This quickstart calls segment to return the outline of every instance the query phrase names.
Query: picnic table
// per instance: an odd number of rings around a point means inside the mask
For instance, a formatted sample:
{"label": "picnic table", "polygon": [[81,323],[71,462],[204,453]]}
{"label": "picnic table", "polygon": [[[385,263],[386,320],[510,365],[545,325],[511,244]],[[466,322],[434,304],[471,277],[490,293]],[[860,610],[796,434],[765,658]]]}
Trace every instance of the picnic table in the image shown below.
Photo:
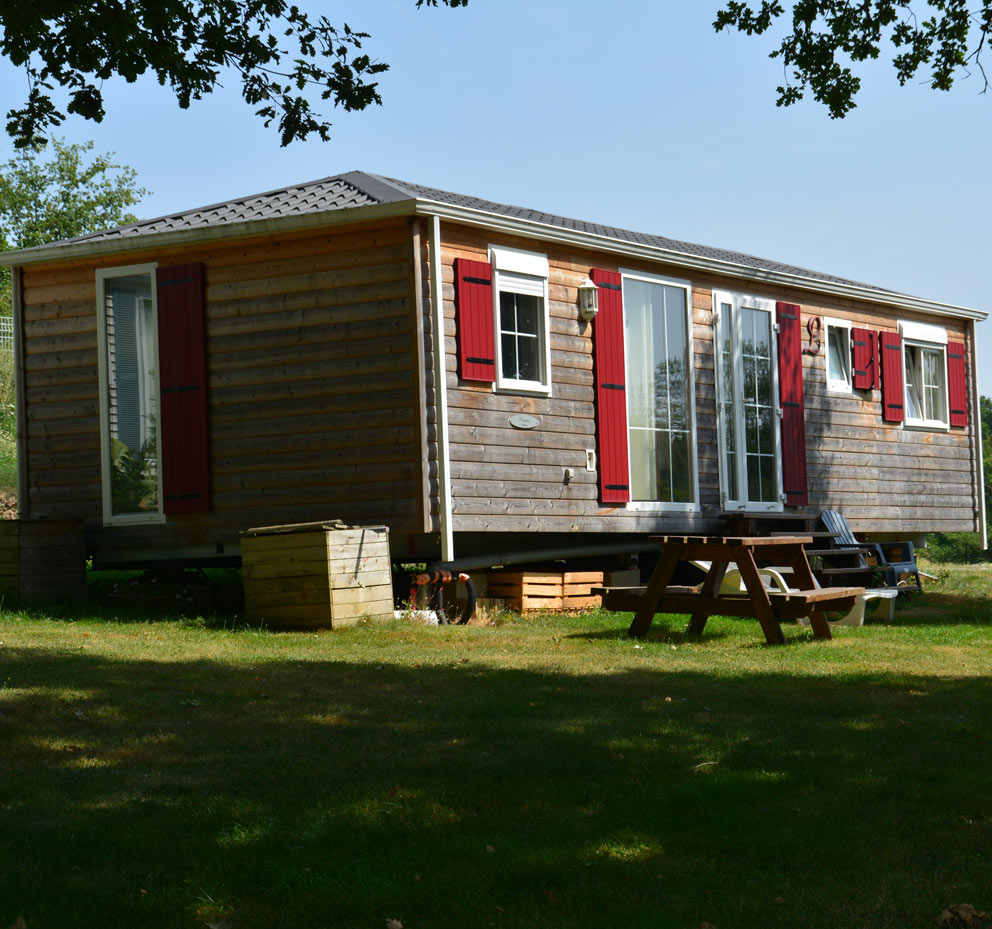
{"label": "picnic table", "polygon": [[[850,610],[864,589],[855,587],[817,587],[804,548],[813,539],[807,535],[789,536],[669,536],[651,537],[661,545],[661,555],[643,595],[607,597],[606,606],[635,610],[635,616],[628,632],[629,636],[644,637],[656,614],[662,613],[691,615],[686,636],[701,636],[710,615],[756,616],[768,644],[784,644],[781,620],[808,617],[815,637],[830,639],[831,633],[826,610]],[[756,565],[758,560],[790,567],[798,589],[779,592],[767,590]],[[711,563],[701,588],[673,587],[670,583],[679,562],[699,560]],[[747,591],[743,594],[719,594],[720,587],[730,563],[735,563]]]}

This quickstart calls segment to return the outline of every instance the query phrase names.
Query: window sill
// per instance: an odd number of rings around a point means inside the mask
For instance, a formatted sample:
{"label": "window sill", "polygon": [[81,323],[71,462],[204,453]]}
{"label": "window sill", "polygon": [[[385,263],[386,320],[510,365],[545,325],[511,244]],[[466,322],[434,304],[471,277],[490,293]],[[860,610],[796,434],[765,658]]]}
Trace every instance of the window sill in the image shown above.
{"label": "window sill", "polygon": [[736,515],[737,514],[776,513],[780,513],[786,511],[783,503],[749,504],[743,506],[733,506],[728,504],[723,506],[723,512]]}
{"label": "window sill", "polygon": [[671,512],[684,513],[691,513],[700,512],[699,504],[694,502],[690,503],[661,502],[657,501],[631,501],[626,504],[626,509],[630,512],[659,513]]}
{"label": "window sill", "polygon": [[535,382],[511,382],[496,383],[493,389],[495,393],[547,397],[552,396],[552,389],[550,385],[546,386]]}
{"label": "window sill", "polygon": [[914,420],[905,419],[904,424],[904,428],[915,431],[948,432],[950,428],[948,423],[936,421]]}
{"label": "window sill", "polygon": [[164,523],[167,519],[163,513],[151,513],[149,514],[138,514],[111,516],[105,516],[103,522],[104,527],[120,527],[156,524]]}

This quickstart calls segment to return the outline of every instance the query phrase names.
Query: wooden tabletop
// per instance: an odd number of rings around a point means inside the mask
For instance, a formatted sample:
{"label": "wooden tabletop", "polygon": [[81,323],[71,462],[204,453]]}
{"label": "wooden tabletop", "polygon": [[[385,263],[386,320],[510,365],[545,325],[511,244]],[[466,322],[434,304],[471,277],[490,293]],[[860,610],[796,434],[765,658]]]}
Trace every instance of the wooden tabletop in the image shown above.
{"label": "wooden tabletop", "polygon": [[650,540],[665,545],[679,544],[684,545],[721,547],[730,546],[756,547],[773,546],[785,546],[794,545],[801,546],[811,543],[814,539],[809,535],[780,535],[776,536],[649,536]]}

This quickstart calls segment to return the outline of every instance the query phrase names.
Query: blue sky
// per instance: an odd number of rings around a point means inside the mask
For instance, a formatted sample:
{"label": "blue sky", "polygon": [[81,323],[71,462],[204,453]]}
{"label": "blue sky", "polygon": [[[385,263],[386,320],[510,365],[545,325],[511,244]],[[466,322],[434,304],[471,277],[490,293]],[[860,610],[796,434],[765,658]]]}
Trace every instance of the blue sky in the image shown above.
{"label": "blue sky", "polygon": [[[992,188],[988,168],[992,137],[992,94],[982,96],[978,75],[958,83],[949,94],[932,92],[922,82],[900,89],[887,61],[869,68],[857,109],[844,120],[831,120],[823,107],[810,101],[784,110],[773,105],[782,65],[766,58],[773,41],[713,32],[711,24],[721,0],[658,3],[645,0],[472,0],[466,9],[416,9],[413,0],[350,0],[320,7],[332,18],[373,34],[365,48],[392,67],[380,80],[384,106],[356,114],[333,113],[332,142],[297,143],[285,150],[240,101],[236,83],[183,112],[154,80],[104,85],[108,114],[102,125],[71,118],[58,133],[73,142],[91,140],[137,170],[142,184],[152,191],[137,212],[153,216],[355,169],[360,169],[504,202],[750,253],[954,304],[992,310],[987,284]],[[23,75],[0,62],[0,113],[22,102],[26,91]],[[979,325],[981,391],[992,396],[992,321]],[[0,162],[12,154],[5,140],[0,143]]]}

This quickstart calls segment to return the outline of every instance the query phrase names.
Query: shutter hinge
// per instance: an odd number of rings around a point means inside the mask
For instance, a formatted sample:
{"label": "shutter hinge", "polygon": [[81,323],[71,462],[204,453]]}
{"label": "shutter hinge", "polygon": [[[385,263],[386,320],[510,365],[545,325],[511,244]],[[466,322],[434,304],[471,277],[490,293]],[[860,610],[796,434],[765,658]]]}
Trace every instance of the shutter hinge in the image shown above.
{"label": "shutter hinge", "polygon": [[780,502],[785,503],[787,502],[787,494],[785,493],[781,493],[780,492],[779,497]]}
{"label": "shutter hinge", "polygon": [[777,408],[777,414],[780,419],[784,419],[784,410],[781,406]]}
{"label": "shutter hinge", "polygon": [[776,321],[773,325],[773,330],[775,333],[779,333],[781,331],[780,324]]}

